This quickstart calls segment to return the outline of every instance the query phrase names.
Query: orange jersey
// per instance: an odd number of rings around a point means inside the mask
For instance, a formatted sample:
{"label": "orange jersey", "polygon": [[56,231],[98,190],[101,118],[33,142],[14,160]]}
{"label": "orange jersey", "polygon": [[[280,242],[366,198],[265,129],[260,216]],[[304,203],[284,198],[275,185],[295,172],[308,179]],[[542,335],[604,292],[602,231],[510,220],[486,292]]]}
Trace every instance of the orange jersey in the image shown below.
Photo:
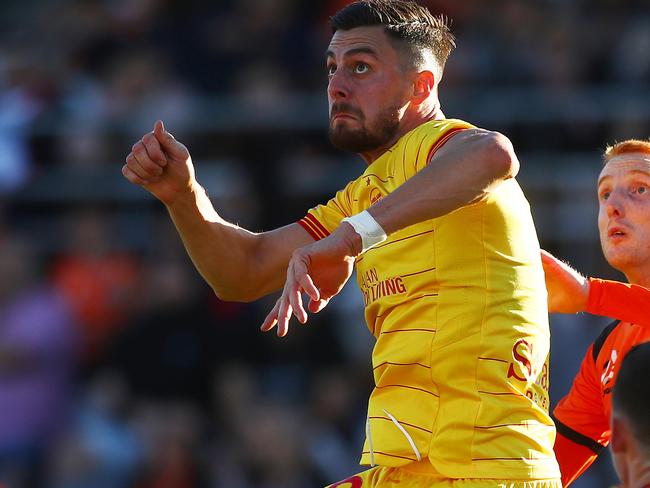
{"label": "orange jersey", "polygon": [[563,485],[567,486],[586,470],[595,459],[601,449],[609,444],[610,438],[611,395],[622,360],[629,350],[636,345],[650,340],[650,290],[640,286],[590,278],[590,292],[587,311],[594,314],[620,318],[605,329],[588,350],[568,395],[559,402],[554,411],[558,434],[555,445],[555,450],[562,474]]}

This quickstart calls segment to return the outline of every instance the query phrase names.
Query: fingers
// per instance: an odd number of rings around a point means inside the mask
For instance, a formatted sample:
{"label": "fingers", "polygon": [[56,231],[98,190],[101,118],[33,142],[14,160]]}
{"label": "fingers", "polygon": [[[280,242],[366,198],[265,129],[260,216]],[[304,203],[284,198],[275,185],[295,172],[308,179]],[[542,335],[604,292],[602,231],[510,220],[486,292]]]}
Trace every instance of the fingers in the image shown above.
{"label": "fingers", "polygon": [[164,151],[173,158],[178,159],[186,159],[189,157],[189,153],[186,147],[175,139],[173,135],[165,130],[162,120],[158,120],[155,124],[152,133]]}
{"label": "fingers", "polygon": [[263,332],[267,332],[273,328],[277,322],[277,316],[279,308],[280,303],[280,299],[278,299],[274,307],[265,319],[260,329]]}
{"label": "fingers", "polygon": [[148,133],[142,138],[142,142],[149,158],[160,166],[163,167],[167,165],[167,159],[165,155],[160,146],[160,144],[156,138],[152,133]]}
{"label": "fingers", "polygon": [[310,302],[308,306],[308,309],[313,313],[317,313],[324,309],[327,305],[329,302],[331,298],[320,298],[322,299],[314,300],[310,300]]}
{"label": "fingers", "polygon": [[312,278],[308,273],[306,266],[299,268],[295,272],[295,277],[300,286],[301,289],[309,296],[311,300],[320,300],[320,292],[313,282]]}
{"label": "fingers", "polygon": [[134,172],[130,169],[128,164],[125,164],[122,168],[122,173],[128,181],[134,184],[142,186],[149,184],[148,181],[141,178]]}
{"label": "fingers", "polygon": [[152,178],[155,176],[148,174],[146,170],[142,167],[133,154],[134,153],[130,153],[126,159],[126,167],[142,181],[146,184],[150,183]]}
{"label": "fingers", "polygon": [[305,324],[308,319],[308,315],[303,305],[302,292],[306,292],[310,296],[312,301],[320,299],[320,294],[317,288],[308,274],[303,256],[297,255],[292,258],[289,264],[287,271],[287,279],[281,296],[276,303],[273,309],[267,316],[260,329],[265,332],[277,325],[277,333],[279,337],[284,337],[288,332],[290,319],[294,314],[300,323]]}
{"label": "fingers", "polygon": [[261,332],[267,332],[277,325],[277,334],[280,338],[286,336],[288,332],[288,325],[292,312],[292,308],[283,290],[283,295],[278,299],[272,311],[268,314],[260,328]]}
{"label": "fingers", "polygon": [[163,164],[166,160],[159,157],[157,159],[153,159],[149,154],[143,140],[139,140],[132,148],[132,152],[131,153],[136,160],[140,168],[153,178],[160,176],[163,172]]}
{"label": "fingers", "polygon": [[293,310],[291,306],[289,301],[285,295],[284,292],[280,300],[277,317],[277,333],[278,337],[284,337],[288,333],[289,321],[292,315]]}

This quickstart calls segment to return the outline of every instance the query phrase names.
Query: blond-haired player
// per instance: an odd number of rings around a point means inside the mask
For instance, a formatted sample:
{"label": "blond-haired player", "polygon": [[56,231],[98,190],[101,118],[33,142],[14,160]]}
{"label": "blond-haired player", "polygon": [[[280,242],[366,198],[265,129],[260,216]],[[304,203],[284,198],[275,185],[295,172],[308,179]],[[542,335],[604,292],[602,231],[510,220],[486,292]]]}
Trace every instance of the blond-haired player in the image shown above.
{"label": "blond-haired player", "polygon": [[362,463],[374,468],[334,485],[347,487],[498,486],[537,488],[559,486],[559,471],[552,450],[555,429],[548,415],[548,330],[544,284],[537,239],[527,203],[514,178],[519,164],[507,138],[443,116],[437,90],[454,40],[445,22],[414,2],[397,0],[367,0],[349,4],[332,18],[333,35],[326,56],[331,141],[336,147],[360,154],[369,167],[326,204],[312,209],[301,221],[270,232],[254,234],[222,220],[194,178],[189,152],[158,124],[134,146],[122,171],[128,180],[147,189],[165,203],[194,263],[219,296],[232,300],[252,300],[285,286],[282,295],[262,326],[263,331],[277,326],[279,336],[285,336],[292,314],[304,323],[309,318],[300,298],[303,291],[310,297],[309,311],[320,311],[348,280],[354,268],[365,300],[367,325],[378,340],[372,357],[376,386],[370,398]]}
{"label": "blond-haired player", "polygon": [[[543,256],[547,279],[550,311],[568,313],[583,311],[616,318],[593,343],[587,352],[569,393],[558,404],[554,411],[558,432],[555,447],[564,486],[568,486],[590,466],[603,448],[612,442],[614,451],[620,450],[611,439],[612,392],[615,387],[622,361],[630,349],[636,345],[650,341],[650,189],[650,141],[632,140],[620,142],[608,148],[604,155],[604,165],[598,180],[599,213],[598,222],[601,246],[608,263],[625,274],[630,284],[626,284],[591,278],[587,280],[563,263],[549,255]],[[625,481],[624,471],[619,471]]]}

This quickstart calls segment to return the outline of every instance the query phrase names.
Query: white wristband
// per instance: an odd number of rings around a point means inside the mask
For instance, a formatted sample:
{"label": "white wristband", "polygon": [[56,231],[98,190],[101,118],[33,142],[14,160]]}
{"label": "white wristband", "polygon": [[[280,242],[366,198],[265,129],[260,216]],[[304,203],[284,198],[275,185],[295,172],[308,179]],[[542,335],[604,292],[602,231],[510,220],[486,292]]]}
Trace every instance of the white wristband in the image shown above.
{"label": "white wristband", "polygon": [[361,238],[362,244],[362,252],[364,252],[387,239],[387,235],[383,229],[367,210],[365,210],[353,216],[342,219],[343,222],[348,222],[354,229]]}

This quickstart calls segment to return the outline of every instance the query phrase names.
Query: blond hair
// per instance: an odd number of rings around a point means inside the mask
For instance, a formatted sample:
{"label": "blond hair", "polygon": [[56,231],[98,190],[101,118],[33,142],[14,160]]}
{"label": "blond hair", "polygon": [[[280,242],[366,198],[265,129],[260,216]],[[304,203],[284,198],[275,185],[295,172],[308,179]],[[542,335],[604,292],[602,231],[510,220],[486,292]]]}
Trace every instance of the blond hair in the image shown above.
{"label": "blond hair", "polygon": [[603,155],[604,164],[606,164],[612,159],[622,154],[637,153],[641,153],[650,155],[650,140],[629,139],[607,147]]}

